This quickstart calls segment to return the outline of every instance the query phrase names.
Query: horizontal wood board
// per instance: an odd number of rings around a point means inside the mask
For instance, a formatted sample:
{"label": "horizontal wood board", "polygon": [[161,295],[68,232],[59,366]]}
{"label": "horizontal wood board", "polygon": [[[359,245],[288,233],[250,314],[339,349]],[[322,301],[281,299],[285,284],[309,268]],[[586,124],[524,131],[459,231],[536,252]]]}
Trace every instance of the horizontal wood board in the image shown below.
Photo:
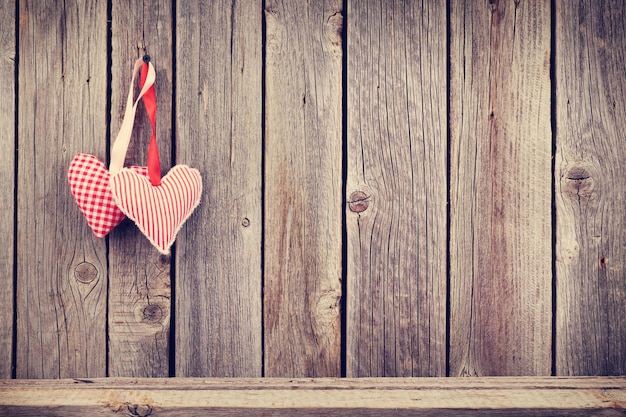
{"label": "horizontal wood board", "polygon": [[273,415],[338,416],[342,415],[413,416],[433,415],[454,416],[461,414],[471,416],[499,415],[564,416],[622,416],[626,410],[626,378],[371,378],[349,379],[200,379],[194,378],[148,379],[108,378],[97,379],[46,381],[0,381],[0,413],[16,416],[33,415],[47,416],[110,415],[188,416],[197,415]]}

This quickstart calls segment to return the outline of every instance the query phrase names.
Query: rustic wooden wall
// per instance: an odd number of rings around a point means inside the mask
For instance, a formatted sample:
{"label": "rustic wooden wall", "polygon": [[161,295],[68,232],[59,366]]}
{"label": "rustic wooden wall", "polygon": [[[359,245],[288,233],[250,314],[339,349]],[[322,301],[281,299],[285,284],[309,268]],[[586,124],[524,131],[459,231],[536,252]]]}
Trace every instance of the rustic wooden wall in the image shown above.
{"label": "rustic wooden wall", "polygon": [[[221,1],[160,2],[13,0],[0,3],[0,185],[0,237],[6,245],[0,257],[0,356],[0,378],[42,378],[120,376],[374,376],[603,375],[626,374],[626,151],[622,150],[626,129],[626,6],[622,0],[347,1]],[[181,231],[171,256],[159,255],[128,220],[104,239],[95,239],[71,197],[66,179],[68,164],[77,152],[91,153],[104,160],[119,128],[133,60],[149,52],[157,69],[158,132],[163,174],[176,162],[199,168],[204,178],[203,202]],[[140,113],[126,164],[144,164],[150,127]]]}

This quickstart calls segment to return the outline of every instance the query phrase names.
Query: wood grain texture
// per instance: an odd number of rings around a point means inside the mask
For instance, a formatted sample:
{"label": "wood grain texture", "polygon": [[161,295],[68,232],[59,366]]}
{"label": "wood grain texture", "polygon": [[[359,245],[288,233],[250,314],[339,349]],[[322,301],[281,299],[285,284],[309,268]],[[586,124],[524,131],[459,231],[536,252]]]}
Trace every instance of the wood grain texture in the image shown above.
{"label": "wood grain texture", "polygon": [[19,155],[18,159],[17,316],[17,378],[93,377],[105,375],[106,351],[106,300],[107,274],[104,241],[94,237],[71,195],[67,181],[67,171],[71,160],[77,152],[93,153],[102,159],[106,154],[106,2],[96,0],[59,3],[55,1],[19,1],[19,70],[18,141]]}
{"label": "wood grain texture", "polygon": [[342,224],[342,38],[343,14],[341,1],[318,2],[280,1],[269,0],[265,2],[266,32],[265,157],[265,276],[264,285],[265,375],[271,377],[306,376],[340,376],[340,324]]}
{"label": "wood grain texture", "polygon": [[[164,377],[170,374],[169,353],[171,298],[170,257],[160,254],[132,222],[127,220],[109,234],[109,376]],[[111,142],[115,140],[123,118],[133,65],[136,59],[146,54],[150,55],[157,74],[155,85],[157,100],[157,139],[163,176],[170,169],[172,160],[173,53],[172,7],[170,2],[131,1],[112,1],[112,27]],[[146,166],[151,127],[143,105],[139,104],[133,134],[126,158],[126,166],[135,165]],[[135,97],[139,90],[139,84],[136,80]]]}
{"label": "wood grain texture", "polygon": [[16,34],[15,30],[16,12],[16,4],[14,0],[8,0],[0,4],[0,60],[0,147],[4,150],[0,154],[0,206],[2,210],[0,214],[0,239],[3,243],[3,249],[0,253],[0,359],[0,379],[10,378],[12,374],[12,362],[14,319],[14,250],[15,194],[15,151],[16,95],[15,86],[16,64]]}
{"label": "wood grain texture", "polygon": [[204,186],[202,202],[179,234],[175,253],[176,259],[176,376],[260,376],[262,368],[261,249],[261,189],[262,37],[261,33],[262,15],[261,1],[235,1],[223,0],[214,2],[194,1],[177,3],[176,142],[176,161],[200,169]]}
{"label": "wood grain texture", "polygon": [[497,1],[467,2],[451,1],[450,86],[450,200],[450,376],[522,375],[549,375],[551,371],[552,264],[551,251],[551,179],[550,76],[550,1]]}
{"label": "wood grain texture", "polygon": [[0,381],[0,414],[15,416],[33,415],[44,416],[103,416],[122,415],[179,416],[212,415],[289,416],[341,416],[350,415],[383,416],[463,416],[508,415],[551,416],[587,416],[591,415],[614,416],[624,415],[626,408],[626,378],[584,378],[580,379],[530,378],[383,378],[286,380],[282,379],[139,379],[106,378],[108,379],[44,381]]}
{"label": "wood grain texture", "polygon": [[626,224],[626,164],[625,135],[626,119],[626,6],[623,1],[584,1],[570,2],[556,1],[556,87],[557,127],[555,172],[557,235],[556,269],[557,279],[556,372],[562,375],[626,375]]}
{"label": "wood grain texture", "polygon": [[414,2],[409,1],[371,2],[348,1],[348,167],[346,192],[347,204],[347,375],[352,377],[369,376],[442,376],[446,371],[446,114],[446,49],[445,6],[436,1]]}

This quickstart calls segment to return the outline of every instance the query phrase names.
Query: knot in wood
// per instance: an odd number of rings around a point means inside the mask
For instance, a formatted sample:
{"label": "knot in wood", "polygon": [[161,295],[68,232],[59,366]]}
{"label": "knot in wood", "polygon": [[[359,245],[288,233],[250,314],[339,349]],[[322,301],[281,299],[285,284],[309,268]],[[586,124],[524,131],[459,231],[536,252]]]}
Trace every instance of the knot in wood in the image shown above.
{"label": "knot in wood", "polygon": [[337,48],[341,48],[342,44],[343,20],[343,16],[341,11],[336,11],[326,19],[325,36],[326,38],[332,46]]}
{"label": "knot in wood", "polygon": [[361,191],[356,191],[351,194],[348,202],[348,206],[351,212],[360,213],[364,211],[368,208],[369,204],[369,196],[365,192]]}
{"label": "knot in wood", "polygon": [[160,322],[163,316],[163,313],[161,308],[157,305],[149,305],[143,309],[143,317],[145,321],[152,322]]}
{"label": "knot in wood", "polygon": [[570,197],[579,199],[582,198],[587,199],[591,198],[595,191],[595,182],[590,172],[584,166],[573,166],[568,168],[564,177],[565,181],[564,188],[565,186],[564,193],[570,196]]}
{"label": "knot in wood", "polygon": [[74,274],[77,281],[84,284],[88,284],[92,282],[97,278],[98,274],[97,268],[92,264],[88,262],[80,262],[75,268]]}

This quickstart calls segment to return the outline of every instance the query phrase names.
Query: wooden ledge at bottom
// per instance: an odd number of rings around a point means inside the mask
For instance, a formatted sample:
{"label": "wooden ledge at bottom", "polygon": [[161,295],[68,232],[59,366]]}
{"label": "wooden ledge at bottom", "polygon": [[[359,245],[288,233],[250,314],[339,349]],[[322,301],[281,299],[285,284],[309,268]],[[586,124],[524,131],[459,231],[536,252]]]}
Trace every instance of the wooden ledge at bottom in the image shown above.
{"label": "wooden ledge at bottom", "polygon": [[432,415],[443,416],[526,415],[539,416],[626,415],[626,377],[588,377],[572,378],[550,377],[486,377],[482,378],[370,378],[348,379],[229,379],[174,378],[162,379],[108,378],[48,380],[0,380],[0,416],[181,416],[216,415],[276,416],[282,415],[315,416],[363,415],[378,416]]}

